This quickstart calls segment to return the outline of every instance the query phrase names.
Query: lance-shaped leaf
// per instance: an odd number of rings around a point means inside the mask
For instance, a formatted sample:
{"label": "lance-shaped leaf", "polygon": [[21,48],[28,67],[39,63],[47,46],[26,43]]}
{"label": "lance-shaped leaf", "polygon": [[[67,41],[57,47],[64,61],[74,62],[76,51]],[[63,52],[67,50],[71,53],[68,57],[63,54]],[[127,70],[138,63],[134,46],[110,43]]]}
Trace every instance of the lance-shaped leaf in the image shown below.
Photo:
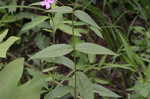
{"label": "lance-shaped leaf", "polygon": [[73,50],[72,46],[65,44],[56,44],[51,46],[50,46],[37,53],[30,58],[33,59],[42,59],[55,57],[59,57],[65,55],[69,53]]}
{"label": "lance-shaped leaf", "polygon": [[82,52],[88,54],[101,55],[106,55],[104,54],[109,55],[116,55],[114,52],[102,46],[92,43],[81,43],[76,45],[76,49],[77,51]]}
{"label": "lance-shaped leaf", "polygon": [[100,29],[100,28],[92,18],[85,12],[80,10],[76,10],[74,14],[75,14],[76,18],[77,17],[82,21],[91,25],[92,26],[97,28]]}
{"label": "lance-shaped leaf", "polygon": [[93,90],[94,92],[99,94],[100,96],[107,97],[114,97],[119,98],[120,96],[108,89],[102,86],[97,84],[93,84]]}
{"label": "lance-shaped leaf", "polygon": [[73,88],[70,86],[59,86],[57,87],[50,92],[45,96],[45,99],[52,99],[61,98],[67,94],[71,92],[73,92]]}

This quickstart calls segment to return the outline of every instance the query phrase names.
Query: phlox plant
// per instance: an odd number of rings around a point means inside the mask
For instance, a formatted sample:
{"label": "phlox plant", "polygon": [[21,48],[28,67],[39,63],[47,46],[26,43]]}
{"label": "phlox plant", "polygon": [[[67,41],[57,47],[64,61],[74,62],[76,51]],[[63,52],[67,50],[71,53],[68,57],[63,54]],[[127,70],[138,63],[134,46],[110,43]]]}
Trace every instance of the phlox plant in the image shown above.
{"label": "phlox plant", "polygon": [[[150,30],[143,27],[133,26],[137,17],[145,19],[142,10],[137,10],[139,6],[137,2],[129,1],[104,0],[100,1],[96,0],[37,0],[33,3],[30,1],[24,2],[17,0],[13,0],[12,2],[5,0],[7,1],[0,1],[0,56],[1,60],[6,59],[7,63],[1,62],[0,67],[0,90],[0,99],[148,99],[150,91],[149,88],[149,57],[149,46]],[[131,23],[129,27],[126,26],[127,19],[123,16],[128,12],[132,12],[136,11],[140,12]],[[117,4],[119,9],[128,5],[130,10],[122,14],[122,10],[113,9],[113,4]],[[128,36],[132,36],[130,32],[140,33],[140,37],[142,37],[143,41],[138,41],[136,36],[130,40]],[[129,44],[134,40],[134,45]],[[147,52],[140,53],[143,49]],[[131,7],[138,5],[136,9]],[[119,25],[123,22],[125,26]],[[146,15],[146,20],[148,20],[148,15]],[[146,24],[147,28],[148,24]]]}
{"label": "phlox plant", "polygon": [[[69,97],[73,97],[76,99],[79,97],[85,99],[95,99],[95,92],[103,97],[113,97],[117,98],[121,96],[97,83],[94,83],[89,77],[91,76],[86,74],[88,72],[84,71],[85,66],[90,64],[88,56],[92,58],[89,59],[95,60],[96,57],[92,57],[94,56],[104,55],[102,54],[114,56],[117,54],[107,48],[97,44],[90,42],[82,41],[81,38],[83,35],[87,35],[88,32],[91,31],[95,32],[99,37],[103,37],[102,36],[99,31],[101,29],[91,17],[89,14],[84,11],[75,9],[77,7],[63,6],[56,6],[54,9],[52,6],[53,4],[57,4],[56,0],[44,0],[37,3],[34,3],[29,6],[22,6],[16,5],[4,6],[0,7],[2,10],[14,8],[17,9],[23,8],[39,10],[47,14],[42,15],[34,14],[29,13],[21,12],[15,15],[15,19],[6,22],[5,24],[13,22],[20,21],[24,19],[31,19],[31,21],[24,24],[23,25],[20,30],[20,38],[22,41],[22,34],[26,34],[31,32],[31,30],[35,32],[43,30],[45,32],[52,34],[52,39],[51,44],[45,44],[45,42],[48,42],[49,38],[45,36],[41,33],[36,35],[36,44],[40,51],[34,54],[32,53],[29,58],[27,63],[24,59],[19,59],[12,62],[5,67],[0,72],[0,77],[4,79],[1,80],[7,84],[3,83],[4,89],[0,91],[0,98],[7,99],[11,96],[13,96],[12,99],[28,99],[39,99],[42,95],[44,99],[48,99],[63,98],[68,99]],[[65,42],[60,42],[56,44],[56,39],[61,38],[56,36],[58,31],[61,31],[61,35],[71,36],[70,40],[68,39],[69,44],[63,43]],[[40,60],[43,64],[39,67],[44,69],[37,71],[33,68],[38,68],[28,64],[28,61],[32,61],[35,62]],[[57,65],[62,65],[69,70],[66,77],[58,72],[54,72],[60,67]],[[22,75],[25,76],[32,75],[34,78],[30,77],[23,84],[19,81]],[[8,72],[13,75],[9,77],[11,79],[16,76],[16,79],[10,81],[4,78],[7,78],[6,71],[10,71]],[[19,95],[15,92],[9,93],[13,90],[19,90]],[[24,62],[26,66],[32,66],[29,68],[24,68],[23,65]],[[27,70],[27,75],[22,74],[24,70]],[[44,9],[36,7],[38,5],[44,7]],[[81,28],[85,26],[90,29]],[[7,55],[13,56],[11,52]],[[76,58],[80,58],[80,61],[77,61]],[[72,60],[69,56],[73,56]],[[68,84],[64,84],[67,80]],[[5,34],[9,31],[4,31]],[[81,60],[88,60],[85,62]],[[100,93],[102,89],[103,94]],[[10,67],[11,64],[14,67]],[[18,86],[17,83],[21,83]],[[46,62],[45,67],[44,62]],[[47,86],[52,86],[50,88]],[[4,22],[3,20],[0,22]],[[4,57],[6,58],[6,54]],[[95,61],[92,62],[95,63]],[[7,42],[10,43],[12,42]]]}

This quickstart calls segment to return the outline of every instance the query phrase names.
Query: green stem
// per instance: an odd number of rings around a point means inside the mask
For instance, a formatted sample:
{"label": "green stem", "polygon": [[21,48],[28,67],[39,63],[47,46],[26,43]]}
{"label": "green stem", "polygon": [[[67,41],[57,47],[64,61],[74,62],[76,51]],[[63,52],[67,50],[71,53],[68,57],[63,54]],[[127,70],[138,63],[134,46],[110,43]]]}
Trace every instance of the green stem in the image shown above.
{"label": "green stem", "polygon": [[[76,41],[75,38],[76,40],[75,36],[74,27],[75,29],[74,24],[74,20],[75,22],[76,18],[74,18],[74,14],[76,7],[77,0],[75,0],[75,4],[73,8],[72,19],[72,27],[73,41],[73,49],[76,54]],[[76,73],[77,69],[76,61],[76,57],[74,57],[73,61],[75,62],[74,75],[75,79],[74,77],[74,85],[75,83],[74,88],[75,86],[74,91],[74,99],[77,99],[78,98],[77,93],[77,77]]]}
{"label": "green stem", "polygon": [[[74,98],[77,99],[77,81],[76,83],[77,79],[76,71],[77,69],[76,63],[76,59],[75,56],[73,60],[75,62],[75,66],[74,70],[75,68],[74,72],[75,70],[74,74],[74,78],[75,76],[74,81],[75,81],[74,84],[75,84],[74,87],[75,87],[74,92]],[[75,38],[74,25],[74,12],[73,10],[72,17],[72,26],[73,40],[73,49],[75,53],[76,51],[75,52],[76,49],[76,45]]]}
{"label": "green stem", "polygon": [[53,38],[53,43],[55,43],[55,35],[56,31],[55,24],[53,18],[53,16],[50,16],[52,22],[52,26]]}

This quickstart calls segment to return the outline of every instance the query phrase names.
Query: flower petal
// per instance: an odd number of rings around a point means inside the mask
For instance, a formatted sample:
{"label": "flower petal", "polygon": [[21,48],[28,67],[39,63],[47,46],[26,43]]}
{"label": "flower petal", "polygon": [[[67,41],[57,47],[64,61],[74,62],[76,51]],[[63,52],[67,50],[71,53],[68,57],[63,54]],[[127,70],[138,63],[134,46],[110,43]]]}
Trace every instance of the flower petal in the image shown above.
{"label": "flower petal", "polygon": [[49,9],[50,8],[50,4],[47,3],[46,5],[46,9]]}
{"label": "flower petal", "polygon": [[43,0],[41,3],[42,6],[46,6],[46,9],[49,9],[51,5],[51,4],[55,2],[55,0]]}
{"label": "flower petal", "polygon": [[50,2],[51,4],[55,2],[55,0],[49,0],[49,4]]}
{"label": "flower petal", "polygon": [[47,5],[46,4],[46,3],[47,2],[43,1],[39,3],[43,6]]}

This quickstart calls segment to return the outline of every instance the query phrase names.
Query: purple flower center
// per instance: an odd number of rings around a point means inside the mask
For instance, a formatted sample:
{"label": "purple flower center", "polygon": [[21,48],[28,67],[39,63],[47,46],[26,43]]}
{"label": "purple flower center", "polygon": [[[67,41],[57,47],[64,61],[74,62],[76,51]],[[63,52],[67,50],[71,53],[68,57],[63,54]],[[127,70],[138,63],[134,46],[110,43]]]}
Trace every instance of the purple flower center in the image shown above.
{"label": "purple flower center", "polygon": [[41,5],[46,7],[46,9],[48,9],[52,6],[50,5],[56,1],[54,0],[43,0],[41,3]]}

